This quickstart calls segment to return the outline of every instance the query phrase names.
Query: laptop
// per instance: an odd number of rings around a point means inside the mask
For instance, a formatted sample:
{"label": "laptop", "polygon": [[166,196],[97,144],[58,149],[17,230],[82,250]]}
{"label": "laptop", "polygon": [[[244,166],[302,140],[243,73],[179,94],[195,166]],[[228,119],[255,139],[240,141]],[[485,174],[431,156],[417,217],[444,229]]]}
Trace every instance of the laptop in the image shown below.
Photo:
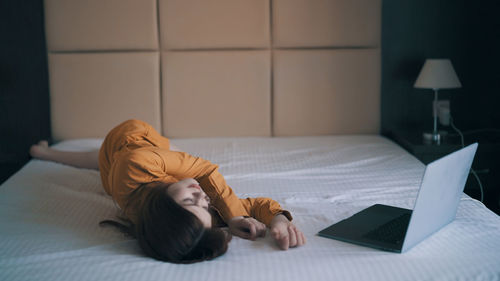
{"label": "laptop", "polygon": [[342,241],[393,252],[404,253],[449,223],[454,220],[458,206],[478,144],[474,143],[430,163],[426,166],[418,195],[413,210],[379,204],[374,205],[359,212],[350,217],[328,227],[320,231],[317,235]]}

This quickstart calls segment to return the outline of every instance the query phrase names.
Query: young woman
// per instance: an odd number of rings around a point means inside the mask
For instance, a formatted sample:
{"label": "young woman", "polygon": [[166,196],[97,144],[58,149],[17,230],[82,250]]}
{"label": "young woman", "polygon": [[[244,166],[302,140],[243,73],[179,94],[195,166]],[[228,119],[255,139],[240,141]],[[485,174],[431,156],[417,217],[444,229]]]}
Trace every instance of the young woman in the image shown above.
{"label": "young woman", "polygon": [[278,203],[268,198],[253,198],[239,199],[218,171],[218,166],[208,161],[181,151],[170,144],[169,139],[162,136],[147,123],[137,120],[128,120],[111,130],[106,137],[99,151],[81,152],[68,152],[55,150],[49,147],[45,140],[31,147],[30,154],[35,158],[63,163],[77,167],[99,170],[104,189],[120,207],[123,212],[125,224],[112,221],[105,221],[101,223],[112,224],[136,238],[144,252],[155,259],[178,263],[189,263],[212,259],[225,253],[232,236],[219,228],[227,225],[230,233],[243,238],[253,240],[266,234],[267,227],[279,247],[284,250],[302,245],[307,242],[302,232],[291,222],[292,218],[289,212],[282,209]]}

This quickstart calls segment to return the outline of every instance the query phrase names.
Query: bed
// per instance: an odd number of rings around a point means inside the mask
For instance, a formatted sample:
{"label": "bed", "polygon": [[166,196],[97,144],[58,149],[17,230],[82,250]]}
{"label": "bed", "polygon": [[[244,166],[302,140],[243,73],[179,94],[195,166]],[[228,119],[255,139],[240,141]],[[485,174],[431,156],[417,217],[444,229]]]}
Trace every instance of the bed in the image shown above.
{"label": "bed", "polygon": [[73,151],[97,150],[108,131],[125,120],[135,118],[148,122],[181,149],[216,163],[229,184],[240,197],[270,196],[292,213],[295,222],[308,238],[305,246],[284,251],[278,249],[268,235],[254,242],[234,237],[226,254],[214,260],[190,265],[163,263],[144,256],[134,240],[109,227],[98,227],[100,221],[114,218],[119,209],[102,188],[98,171],[76,168],[46,161],[32,160],[0,186],[0,280],[380,280],[500,280],[500,218],[482,204],[464,194],[460,202],[456,220],[431,237],[404,254],[389,253],[316,236],[318,231],[374,204],[379,203],[412,209],[425,166],[390,140],[380,136],[380,72],[381,0],[90,0],[86,1],[46,0],[44,4],[50,83],[51,128],[55,148]]}
{"label": "bed", "polygon": [[[228,183],[240,197],[269,196],[293,213],[295,223],[302,229],[308,240],[306,246],[286,251],[279,250],[269,236],[252,241],[234,237],[226,254],[212,261],[189,265],[179,265],[159,262],[143,255],[134,240],[126,237],[113,228],[98,226],[99,221],[114,217],[119,211],[109,196],[103,191],[98,172],[34,159],[0,187],[1,234],[0,279],[5,280],[283,280],[498,280],[500,276],[500,218],[480,203],[464,194],[459,206],[456,220],[405,254],[396,254],[363,247],[317,236],[318,231],[375,203],[380,203],[412,209],[424,168],[418,160],[390,141],[380,136],[366,135],[345,135],[341,136],[292,137],[265,138],[261,137],[229,138],[174,139],[173,143],[184,150],[218,163]],[[99,148],[100,139],[82,139],[60,142],[55,147],[66,150],[79,151]]]}

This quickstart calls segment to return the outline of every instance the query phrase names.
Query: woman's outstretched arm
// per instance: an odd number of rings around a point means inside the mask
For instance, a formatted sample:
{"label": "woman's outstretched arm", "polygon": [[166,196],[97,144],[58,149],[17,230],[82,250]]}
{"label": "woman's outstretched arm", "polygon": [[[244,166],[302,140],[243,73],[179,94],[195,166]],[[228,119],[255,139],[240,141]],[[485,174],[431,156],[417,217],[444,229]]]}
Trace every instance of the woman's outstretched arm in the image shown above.
{"label": "woman's outstretched arm", "polygon": [[98,161],[98,157],[99,151],[97,150],[82,152],[59,151],[49,147],[47,141],[40,141],[39,143],[31,146],[30,151],[30,155],[34,158],[50,161],[56,162],[80,168],[83,168],[99,170]]}

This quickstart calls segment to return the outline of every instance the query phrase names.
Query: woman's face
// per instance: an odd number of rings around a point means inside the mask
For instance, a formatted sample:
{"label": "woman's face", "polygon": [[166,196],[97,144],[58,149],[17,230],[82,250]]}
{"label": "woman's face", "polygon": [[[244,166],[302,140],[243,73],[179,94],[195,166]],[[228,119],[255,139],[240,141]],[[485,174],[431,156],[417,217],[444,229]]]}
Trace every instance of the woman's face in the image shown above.
{"label": "woman's face", "polygon": [[187,178],[175,183],[171,185],[167,188],[167,194],[178,204],[198,217],[205,227],[210,228],[212,223],[212,219],[210,214],[208,210],[209,204],[209,198],[204,192],[197,181],[191,178]]}

